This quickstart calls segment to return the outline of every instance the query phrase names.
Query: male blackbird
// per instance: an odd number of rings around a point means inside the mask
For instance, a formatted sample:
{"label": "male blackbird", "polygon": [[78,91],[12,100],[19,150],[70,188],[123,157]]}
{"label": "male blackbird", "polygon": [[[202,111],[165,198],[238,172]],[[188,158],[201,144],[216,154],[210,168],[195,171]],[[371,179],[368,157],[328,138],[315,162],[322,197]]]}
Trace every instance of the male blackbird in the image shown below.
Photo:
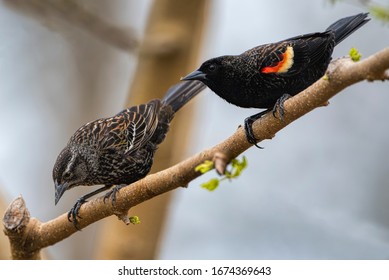
{"label": "male blackbird", "polygon": [[53,178],[55,185],[55,205],[66,191],[79,185],[103,185],[105,186],[79,198],[68,214],[68,219],[77,227],[77,218],[80,207],[89,198],[114,186],[110,191],[105,194],[104,201],[111,196],[114,205],[117,191],[124,186],[132,183],[146,176],[150,170],[153,162],[153,157],[158,145],[163,141],[169,128],[170,123],[175,113],[190,100],[206,87],[200,81],[184,81],[170,88],[162,100],[156,99],[147,103],[125,109],[113,117],[99,119],[88,123],[79,128],[70,139],[66,146],[59,155],[53,169]]}
{"label": "male blackbird", "polygon": [[328,27],[325,32],[320,32],[297,36],[277,42],[258,46],[246,51],[239,55],[220,56],[206,61],[195,71],[186,76],[181,80],[197,80],[201,81],[217,94],[228,102],[244,108],[262,108],[268,109],[245,119],[245,128],[246,136],[249,142],[256,145],[257,141],[252,130],[252,123],[266,113],[272,110],[274,115],[278,106],[281,119],[284,113],[283,104],[286,99],[302,91],[323,76],[330,62],[334,47],[369,20],[366,12],[340,19]]}

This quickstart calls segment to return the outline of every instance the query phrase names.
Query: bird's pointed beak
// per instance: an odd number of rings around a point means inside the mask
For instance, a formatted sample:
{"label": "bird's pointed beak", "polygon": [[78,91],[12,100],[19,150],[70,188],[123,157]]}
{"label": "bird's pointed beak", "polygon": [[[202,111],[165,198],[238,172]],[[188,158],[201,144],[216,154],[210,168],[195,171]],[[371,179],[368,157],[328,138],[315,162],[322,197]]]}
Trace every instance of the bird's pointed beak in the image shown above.
{"label": "bird's pointed beak", "polygon": [[197,80],[202,81],[206,79],[206,74],[199,70],[196,70],[192,72],[186,76],[180,79],[183,80]]}
{"label": "bird's pointed beak", "polygon": [[60,184],[59,185],[57,181],[55,181],[55,205],[57,204],[64,193],[67,189],[68,187],[68,183]]}

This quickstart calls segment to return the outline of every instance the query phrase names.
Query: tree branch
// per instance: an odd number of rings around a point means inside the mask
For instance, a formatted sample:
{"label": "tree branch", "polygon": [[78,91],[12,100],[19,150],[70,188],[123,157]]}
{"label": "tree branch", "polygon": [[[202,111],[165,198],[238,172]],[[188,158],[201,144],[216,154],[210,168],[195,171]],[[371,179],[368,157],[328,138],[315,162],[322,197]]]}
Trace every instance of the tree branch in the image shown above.
{"label": "tree branch", "polygon": [[[83,228],[99,220],[114,214],[124,220],[130,208],[154,197],[185,185],[202,174],[195,172],[194,168],[206,160],[212,160],[216,153],[224,154],[229,161],[252,146],[247,142],[243,128],[239,128],[236,132],[226,140],[187,159],[172,167],[157,173],[152,174],[128,187],[122,188],[117,195],[116,208],[109,203],[104,203],[101,197],[90,201],[82,206],[79,213],[82,218],[79,222],[79,227]],[[272,138],[279,131],[290,123],[316,108],[327,104],[328,100],[345,88],[360,81],[389,80],[389,47],[359,62],[353,62],[347,58],[338,59],[331,63],[326,76],[299,94],[285,101],[285,116],[284,121],[275,118],[269,113],[254,123],[253,128],[256,135],[261,136],[261,140]],[[38,258],[40,249],[54,244],[68,237],[77,231],[67,219],[67,213],[43,224],[34,218],[22,219],[15,219],[15,217],[24,217],[19,213],[28,213],[27,209],[20,202],[21,198],[17,198],[8,209],[4,217],[3,222],[5,229],[5,233],[9,236],[13,258]]]}

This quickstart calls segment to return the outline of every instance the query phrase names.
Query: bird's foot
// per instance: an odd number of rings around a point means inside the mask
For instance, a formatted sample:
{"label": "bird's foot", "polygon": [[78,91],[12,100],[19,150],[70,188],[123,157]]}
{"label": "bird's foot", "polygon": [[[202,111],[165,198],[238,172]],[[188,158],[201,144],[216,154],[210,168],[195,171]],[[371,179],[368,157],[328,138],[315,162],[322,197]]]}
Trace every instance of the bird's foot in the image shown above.
{"label": "bird's foot", "polygon": [[104,202],[104,204],[107,199],[111,198],[112,207],[113,206],[114,206],[116,202],[116,195],[119,191],[119,190],[125,186],[127,185],[125,184],[121,185],[116,185],[109,191],[105,194],[103,200]]}
{"label": "bird's foot", "polygon": [[256,138],[253,131],[252,127],[252,123],[256,120],[249,117],[247,119],[246,117],[244,124],[246,137],[248,142],[253,145],[260,149],[263,149],[263,147],[259,146],[257,143],[259,139]]}
{"label": "bird's foot", "polygon": [[252,126],[255,121],[259,119],[265,114],[269,112],[269,108],[268,110],[266,110],[251,116],[246,118],[244,121],[244,127],[247,140],[249,143],[254,145],[258,148],[263,149],[263,147],[259,146],[257,143],[259,139],[256,138],[253,131]]}
{"label": "bird's foot", "polygon": [[285,114],[284,106],[284,102],[288,99],[292,97],[291,95],[287,94],[283,94],[276,102],[276,103],[273,108],[272,111],[273,116],[276,118],[277,109],[278,107],[278,113],[280,117],[280,120],[283,121],[284,119],[284,112]]}
{"label": "bird's foot", "polygon": [[82,198],[79,198],[75,204],[68,213],[67,216],[68,220],[73,223],[74,227],[78,230],[82,230],[78,227],[78,222],[77,218],[83,219],[82,218],[82,217],[78,215],[78,213],[82,205],[87,201],[85,198],[81,197]]}

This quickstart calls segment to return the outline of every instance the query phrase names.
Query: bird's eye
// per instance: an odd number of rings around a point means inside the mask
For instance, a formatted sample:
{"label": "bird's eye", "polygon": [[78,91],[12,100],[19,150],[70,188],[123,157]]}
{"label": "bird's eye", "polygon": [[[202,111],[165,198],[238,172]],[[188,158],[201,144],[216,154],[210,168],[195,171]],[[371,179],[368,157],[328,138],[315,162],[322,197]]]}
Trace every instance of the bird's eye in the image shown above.
{"label": "bird's eye", "polygon": [[208,66],[208,70],[212,72],[216,70],[216,68],[217,68],[215,64],[211,64]]}
{"label": "bird's eye", "polygon": [[64,180],[67,180],[71,178],[71,174],[67,172],[65,172],[62,177],[63,177]]}

